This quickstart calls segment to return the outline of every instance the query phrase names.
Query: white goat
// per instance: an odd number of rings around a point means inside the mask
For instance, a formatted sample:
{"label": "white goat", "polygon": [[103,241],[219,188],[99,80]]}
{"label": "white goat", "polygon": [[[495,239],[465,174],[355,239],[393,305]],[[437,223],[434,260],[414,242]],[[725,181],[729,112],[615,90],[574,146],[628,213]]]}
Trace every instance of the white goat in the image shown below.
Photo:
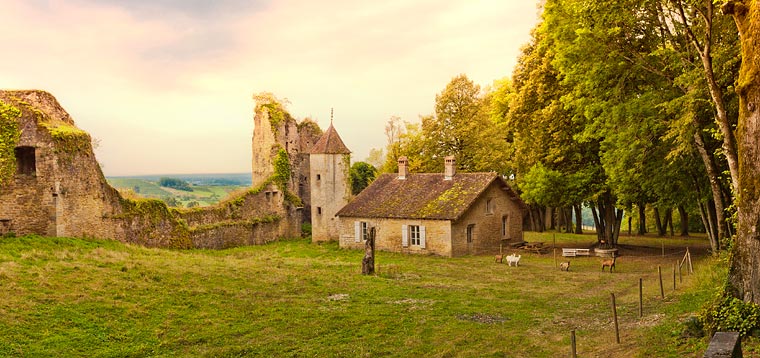
{"label": "white goat", "polygon": [[519,262],[521,258],[521,255],[518,255],[512,254],[506,257],[509,266],[513,266],[512,265],[514,262],[514,266],[519,266]]}

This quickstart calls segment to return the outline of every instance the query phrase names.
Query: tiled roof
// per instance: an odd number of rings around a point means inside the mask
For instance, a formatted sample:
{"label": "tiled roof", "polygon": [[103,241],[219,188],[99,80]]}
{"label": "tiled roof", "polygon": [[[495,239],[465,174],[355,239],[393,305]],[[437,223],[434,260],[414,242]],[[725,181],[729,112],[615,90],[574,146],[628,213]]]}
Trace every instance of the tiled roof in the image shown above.
{"label": "tiled roof", "polygon": [[396,173],[380,175],[376,180],[336,214],[337,216],[352,217],[414,219],[456,220],[471,206],[485,189],[493,182],[497,182],[506,193],[525,210],[525,205],[516,193],[495,173],[458,173],[450,180],[444,180],[444,174],[438,173],[409,174],[405,179],[399,179]]}
{"label": "tiled roof", "polygon": [[326,131],[314,145],[310,151],[310,154],[351,154],[350,150],[346,147],[342,140],[334,128],[331,123]]}

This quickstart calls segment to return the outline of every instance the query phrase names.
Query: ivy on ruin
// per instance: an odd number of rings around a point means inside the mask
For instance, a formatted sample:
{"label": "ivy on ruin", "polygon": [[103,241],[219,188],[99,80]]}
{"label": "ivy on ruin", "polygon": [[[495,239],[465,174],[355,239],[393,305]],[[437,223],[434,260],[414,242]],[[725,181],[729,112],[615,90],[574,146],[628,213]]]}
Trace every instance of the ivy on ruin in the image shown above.
{"label": "ivy on ruin", "polygon": [[21,111],[12,105],[7,104],[0,100],[0,188],[8,183],[13,177],[16,171],[16,163],[14,151],[20,139],[21,134],[17,120],[21,115]]}

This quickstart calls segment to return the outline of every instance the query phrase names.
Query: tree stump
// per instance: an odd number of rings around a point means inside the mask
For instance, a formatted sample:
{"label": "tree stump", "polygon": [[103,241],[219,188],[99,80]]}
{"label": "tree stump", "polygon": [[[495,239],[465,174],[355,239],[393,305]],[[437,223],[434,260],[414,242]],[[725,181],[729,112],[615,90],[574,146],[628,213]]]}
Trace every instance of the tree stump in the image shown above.
{"label": "tree stump", "polygon": [[365,254],[362,260],[362,274],[367,275],[374,274],[375,270],[375,264],[374,266],[375,256],[375,227],[371,227],[369,230],[369,236],[365,243]]}

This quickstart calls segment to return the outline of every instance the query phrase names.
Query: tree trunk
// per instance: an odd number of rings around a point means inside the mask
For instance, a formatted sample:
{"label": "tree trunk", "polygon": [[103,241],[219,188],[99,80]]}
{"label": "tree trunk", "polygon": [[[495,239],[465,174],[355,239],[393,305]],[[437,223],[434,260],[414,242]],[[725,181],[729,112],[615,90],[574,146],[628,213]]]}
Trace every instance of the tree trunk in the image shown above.
{"label": "tree trunk", "polygon": [[749,302],[760,304],[760,227],[760,164],[760,80],[757,75],[760,70],[760,29],[756,22],[760,15],[760,2],[747,0],[730,2],[724,6],[725,12],[732,14],[739,30],[741,42],[742,62],[737,87],[739,98],[739,121],[737,130],[738,151],[741,155],[739,165],[737,209],[738,213],[737,235],[734,240],[732,260],[729,272],[729,280],[734,296]]}
{"label": "tree trunk", "polygon": [[688,213],[684,207],[682,206],[684,205],[679,205],[677,209],[678,209],[680,220],[680,236],[684,237],[689,236],[689,218]]}
{"label": "tree trunk", "polygon": [[672,208],[668,208],[665,213],[665,220],[667,228],[670,230],[670,237],[674,236],[673,219],[672,212]]}
{"label": "tree trunk", "polygon": [[557,222],[556,215],[556,208],[554,207],[547,207],[546,210],[549,230],[556,230],[556,220]]}
{"label": "tree trunk", "polygon": [[713,227],[716,233],[715,241],[710,244],[714,247],[713,252],[717,252],[720,248],[720,242],[725,236],[725,226],[723,198],[722,189],[720,185],[719,172],[718,168],[713,156],[709,154],[706,147],[703,139],[700,133],[695,133],[694,136],[696,147],[704,164],[710,184],[710,189],[713,197],[712,204],[708,204],[708,210],[711,209],[714,216]]}
{"label": "tree trunk", "polygon": [[619,235],[624,211],[623,209],[614,209],[616,210],[615,217],[615,227],[614,229],[612,238],[613,246],[617,246],[618,244]]}
{"label": "tree trunk", "polygon": [[704,26],[706,30],[703,35],[705,38],[699,39],[695,36],[695,32],[691,28],[693,22],[687,19],[681,1],[677,2],[682,22],[687,28],[687,33],[690,41],[696,50],[700,58],[703,68],[703,72],[714,107],[716,117],[715,121],[720,129],[723,139],[722,148],[728,164],[731,177],[733,192],[737,192],[738,187],[739,165],[737,150],[736,139],[728,115],[722,89],[716,80],[712,61],[712,32],[713,28],[712,24],[714,15],[714,6],[712,0],[705,0],[704,3],[706,7],[700,14],[705,22]]}
{"label": "tree trunk", "polygon": [[655,218],[656,227],[658,234],[658,236],[665,236],[666,233],[666,229],[663,225],[662,221],[660,217],[658,208],[654,206],[653,210]]}
{"label": "tree trunk", "polygon": [[576,220],[575,234],[583,234],[582,226],[583,224],[582,211],[581,204],[575,204],[574,203],[573,208],[575,212],[575,222]]}
{"label": "tree trunk", "polygon": [[638,235],[645,235],[647,231],[646,228],[646,212],[645,214],[646,207],[646,203],[642,202],[641,202],[637,204],[639,215],[639,222]]}
{"label": "tree trunk", "polygon": [[367,275],[374,274],[375,270],[375,236],[376,232],[375,227],[371,227],[369,231],[369,237],[365,243],[365,255],[362,261],[362,274]]}
{"label": "tree trunk", "polygon": [[596,209],[595,205],[591,205],[592,214],[595,226],[595,229],[597,234],[597,238],[600,243],[603,239],[603,234],[604,228],[603,224],[600,219]]}
{"label": "tree trunk", "polygon": [[632,236],[632,218],[629,214],[628,219],[628,235],[629,237]]}

